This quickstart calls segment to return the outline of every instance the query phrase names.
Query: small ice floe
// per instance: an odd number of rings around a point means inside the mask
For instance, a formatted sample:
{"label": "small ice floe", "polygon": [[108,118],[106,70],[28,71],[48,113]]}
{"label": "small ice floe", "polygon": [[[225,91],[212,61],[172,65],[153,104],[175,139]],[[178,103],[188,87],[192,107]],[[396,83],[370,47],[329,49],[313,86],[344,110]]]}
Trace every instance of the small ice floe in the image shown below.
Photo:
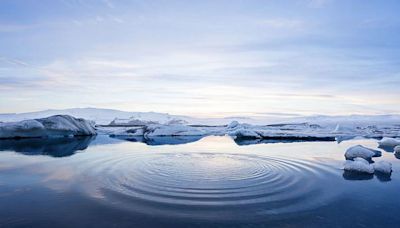
{"label": "small ice floe", "polygon": [[400,155],[400,144],[398,147],[397,145],[394,149],[394,151],[395,153]]}
{"label": "small ice floe", "polygon": [[355,160],[347,160],[344,165],[344,170],[347,171],[357,172],[364,173],[372,174],[374,173],[374,169],[373,165],[369,164],[369,162],[363,158],[357,157],[353,159]]}
{"label": "small ice floe", "polygon": [[392,164],[386,161],[379,161],[377,162],[376,162],[372,165],[376,173],[377,172],[384,174],[391,174],[392,170]]}
{"label": "small ice floe", "polygon": [[362,158],[368,160],[369,160],[373,157],[377,157],[381,156],[381,152],[380,151],[371,149],[360,145],[355,145],[357,146],[353,146],[346,150],[345,154],[345,158],[348,160],[352,160],[356,158]]}
{"label": "small ice floe", "polygon": [[379,146],[386,147],[394,147],[400,145],[400,140],[398,139],[386,137],[383,138],[379,141],[378,142]]}

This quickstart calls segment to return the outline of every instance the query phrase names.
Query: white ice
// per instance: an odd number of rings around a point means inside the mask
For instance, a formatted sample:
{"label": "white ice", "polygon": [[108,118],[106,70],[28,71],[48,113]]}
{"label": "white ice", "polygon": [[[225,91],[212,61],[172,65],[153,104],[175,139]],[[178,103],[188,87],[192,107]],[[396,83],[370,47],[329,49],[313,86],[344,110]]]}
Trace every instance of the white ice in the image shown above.
{"label": "white ice", "polygon": [[396,154],[400,154],[400,146],[396,146],[394,149],[394,151]]}
{"label": "white ice", "polygon": [[381,152],[380,151],[371,149],[360,145],[355,145],[357,146],[353,146],[347,149],[345,153],[345,158],[351,160],[357,158],[357,157],[369,160],[373,157],[381,156]]}
{"label": "white ice", "polygon": [[16,122],[0,123],[0,138],[15,138],[48,137],[72,136],[89,135],[95,135],[96,131],[92,122],[82,119],[78,119],[71,116],[65,115],[58,115],[52,116],[46,118],[27,120]]}
{"label": "white ice", "polygon": [[390,174],[392,171],[392,164],[386,161],[378,161],[373,164],[373,169],[374,167],[375,172],[378,172],[386,174]]}
{"label": "white ice", "polygon": [[383,138],[377,143],[381,146],[394,147],[398,145],[400,145],[400,140],[392,138],[386,137]]}
{"label": "white ice", "polygon": [[348,171],[352,171],[366,173],[373,174],[374,172],[374,167],[366,160],[362,158],[358,157],[356,158],[353,159],[355,160],[347,160],[344,165],[344,170]]}
{"label": "white ice", "polygon": [[206,133],[201,130],[197,128],[185,125],[177,124],[166,125],[158,124],[155,124],[144,127],[144,131],[143,133],[144,137],[165,136],[196,136],[203,135]]}

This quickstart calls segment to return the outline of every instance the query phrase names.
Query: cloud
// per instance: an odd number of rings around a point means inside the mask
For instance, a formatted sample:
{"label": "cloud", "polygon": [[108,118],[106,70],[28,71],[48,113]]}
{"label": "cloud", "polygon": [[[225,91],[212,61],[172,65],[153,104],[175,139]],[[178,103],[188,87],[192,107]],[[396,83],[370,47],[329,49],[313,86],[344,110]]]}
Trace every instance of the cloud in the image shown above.
{"label": "cloud", "polygon": [[28,67],[29,67],[29,64],[23,61],[16,59],[12,58],[2,57],[0,55],[0,61],[5,63],[17,66]]}
{"label": "cloud", "polygon": [[305,24],[304,21],[296,19],[295,19],[276,18],[272,19],[268,19],[262,20],[261,19],[260,24],[263,26],[278,29],[297,29],[304,28]]}
{"label": "cloud", "polygon": [[114,9],[115,8],[114,3],[110,0],[103,0],[103,3],[108,7],[112,9]]}
{"label": "cloud", "polygon": [[308,6],[314,8],[322,8],[331,3],[334,0],[307,0],[308,2]]}

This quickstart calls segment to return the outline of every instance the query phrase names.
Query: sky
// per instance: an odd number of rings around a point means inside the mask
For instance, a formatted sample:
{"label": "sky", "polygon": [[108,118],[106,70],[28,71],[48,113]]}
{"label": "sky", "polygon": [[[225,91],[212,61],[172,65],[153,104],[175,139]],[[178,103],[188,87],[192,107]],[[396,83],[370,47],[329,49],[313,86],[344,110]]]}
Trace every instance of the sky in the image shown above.
{"label": "sky", "polygon": [[150,111],[206,117],[239,116],[279,116],[371,114],[400,114],[400,0],[263,0],[205,0],[201,1],[147,0],[138,1],[134,0],[0,0],[0,113],[6,113],[82,107],[113,108],[128,111]]}

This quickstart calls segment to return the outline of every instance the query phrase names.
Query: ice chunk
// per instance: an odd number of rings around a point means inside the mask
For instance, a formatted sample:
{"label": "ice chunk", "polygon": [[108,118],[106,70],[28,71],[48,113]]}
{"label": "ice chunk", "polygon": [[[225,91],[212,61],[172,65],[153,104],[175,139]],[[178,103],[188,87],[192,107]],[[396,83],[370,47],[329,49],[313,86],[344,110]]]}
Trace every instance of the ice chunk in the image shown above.
{"label": "ice chunk", "polygon": [[151,125],[144,127],[144,137],[165,136],[196,136],[203,135],[206,133],[201,130],[191,126],[176,124],[169,125],[153,124],[155,125]]}
{"label": "ice chunk", "polygon": [[373,174],[374,172],[374,167],[366,160],[362,158],[358,157],[357,157],[353,159],[355,160],[347,160],[344,165],[344,170],[349,171],[350,171]]}
{"label": "ice chunk", "polygon": [[228,132],[228,135],[233,136],[240,138],[262,138],[262,136],[258,133],[255,131],[251,129],[247,129],[241,128],[230,132]]}
{"label": "ice chunk", "polygon": [[230,129],[237,128],[235,127],[239,126],[239,122],[237,121],[233,121],[229,124],[228,124],[227,128]]}
{"label": "ice chunk", "polygon": [[398,145],[400,145],[400,140],[393,138],[383,137],[385,138],[383,138],[379,141],[378,142],[379,145],[385,147],[385,146],[388,147],[394,147]]}
{"label": "ice chunk", "polygon": [[103,132],[112,136],[137,136],[149,138],[153,137],[164,136],[202,136],[207,133],[201,129],[181,124],[151,124],[146,126],[140,127],[126,127],[111,129],[112,130],[107,129],[105,130],[101,128],[100,132]]}
{"label": "ice chunk", "polygon": [[345,154],[345,158],[349,160],[351,160],[358,157],[361,158],[368,160],[369,160],[373,157],[377,157],[381,156],[381,152],[380,151],[371,149],[360,145],[355,145],[357,146],[353,146],[346,150]]}
{"label": "ice chunk", "polygon": [[394,149],[394,151],[396,154],[400,154],[400,146],[396,146]]}
{"label": "ice chunk", "polygon": [[232,121],[227,127],[226,130],[226,134],[234,137],[243,138],[262,138],[262,137],[258,131],[259,130],[262,128],[248,124],[240,124],[240,123],[236,121]]}
{"label": "ice chunk", "polygon": [[338,123],[332,133],[341,134],[354,134],[355,130],[350,126],[344,126],[339,124]]}
{"label": "ice chunk", "polygon": [[0,138],[24,138],[45,137],[49,137],[72,136],[95,135],[96,133],[95,129],[92,122],[82,119],[78,119],[71,116],[65,115],[58,115],[45,118],[28,120],[18,122],[0,123]]}
{"label": "ice chunk", "polygon": [[392,164],[386,161],[379,161],[373,164],[373,169],[374,167],[375,172],[378,172],[386,174],[391,174],[392,170]]}

